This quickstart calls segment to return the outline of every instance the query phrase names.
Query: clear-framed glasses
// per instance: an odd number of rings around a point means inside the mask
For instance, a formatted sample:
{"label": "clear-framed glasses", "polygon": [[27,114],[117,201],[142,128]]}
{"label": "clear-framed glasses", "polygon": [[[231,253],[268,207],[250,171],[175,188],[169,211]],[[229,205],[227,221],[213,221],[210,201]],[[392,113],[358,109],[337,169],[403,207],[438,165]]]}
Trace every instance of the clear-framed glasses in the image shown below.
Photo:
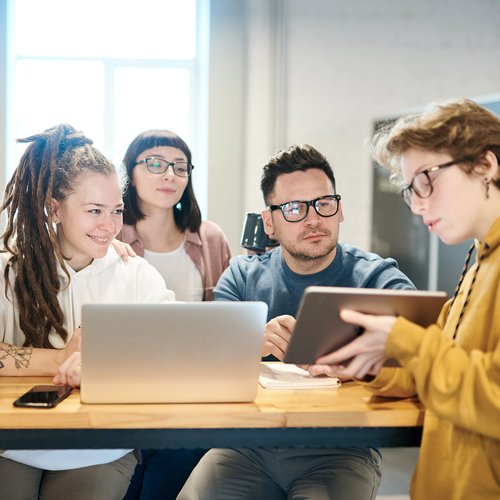
{"label": "clear-framed glasses", "polygon": [[332,195],[327,195],[309,201],[297,200],[291,201],[278,205],[271,205],[267,207],[270,211],[281,210],[284,219],[288,222],[299,222],[303,220],[307,217],[309,209],[312,206],[317,214],[322,217],[331,217],[337,214],[339,207],[339,201],[341,200],[341,196],[337,194]]}
{"label": "clear-framed glasses", "polygon": [[187,162],[183,161],[170,162],[164,159],[155,157],[149,157],[144,159],[137,162],[136,165],[141,164],[145,164],[148,171],[153,174],[163,174],[167,171],[169,167],[172,167],[174,174],[180,177],[189,177],[194,166]]}
{"label": "clear-framed glasses", "polygon": [[461,163],[470,162],[472,158],[464,158],[457,160],[453,160],[449,162],[431,167],[420,172],[413,177],[412,181],[401,190],[401,196],[406,205],[411,208],[412,193],[423,199],[429,198],[433,192],[433,186],[431,178],[429,174]]}

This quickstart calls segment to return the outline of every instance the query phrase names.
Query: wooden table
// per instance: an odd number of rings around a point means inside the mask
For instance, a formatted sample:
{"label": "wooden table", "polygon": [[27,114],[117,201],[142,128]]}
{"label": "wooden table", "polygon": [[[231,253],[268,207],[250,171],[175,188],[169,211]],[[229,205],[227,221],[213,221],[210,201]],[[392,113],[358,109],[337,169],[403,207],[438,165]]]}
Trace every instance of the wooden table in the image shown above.
{"label": "wooden table", "polygon": [[295,447],[328,448],[354,446],[390,447],[399,446],[419,446],[424,414],[423,406],[415,399],[397,400],[375,397],[355,382],[344,383],[341,387],[317,390],[265,390],[259,387],[257,398],[253,403],[227,404],[179,404],[91,405],[81,404],[77,390],[54,409],[15,408],[11,403],[33,385],[50,383],[49,378],[33,377],[0,377],[0,449],[103,448],[132,448]]}

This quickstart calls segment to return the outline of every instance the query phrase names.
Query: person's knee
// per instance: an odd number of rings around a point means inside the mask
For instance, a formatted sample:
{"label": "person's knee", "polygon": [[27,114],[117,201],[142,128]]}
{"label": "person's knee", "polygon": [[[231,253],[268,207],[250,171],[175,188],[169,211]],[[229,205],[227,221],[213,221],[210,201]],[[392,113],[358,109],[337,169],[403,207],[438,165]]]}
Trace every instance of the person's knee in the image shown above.
{"label": "person's knee", "polygon": [[108,463],[75,469],[55,471],[46,471],[40,493],[40,498],[50,500],[65,500],[69,498],[76,500],[122,500],[125,495],[136,464],[136,460],[132,452],[115,461]]}
{"label": "person's knee", "polygon": [[198,463],[189,476],[177,497],[177,500],[207,500],[215,498],[216,481],[214,475],[216,460],[210,450]]}
{"label": "person's knee", "polygon": [[[308,467],[299,474],[295,470],[295,476],[289,479],[289,487],[287,491],[289,499],[326,500],[349,500],[353,499],[366,500],[374,499],[380,483],[381,474],[380,469],[380,455],[374,450],[364,450],[348,449],[344,450],[314,450],[307,461]],[[307,454],[301,458],[306,461]]]}
{"label": "person's knee", "polygon": [[118,460],[104,465],[101,469],[100,491],[104,494],[100,496],[100,492],[96,495],[96,500],[103,499],[113,499],[120,500],[125,496],[135,469],[137,462],[136,458],[133,453],[129,453]]}
{"label": "person's knee", "polygon": [[253,500],[257,498],[264,498],[268,500],[285,500],[286,496],[283,490],[265,471],[264,461],[257,451],[253,450],[213,449],[204,456],[193,471],[176,500],[235,500]]}
{"label": "person's knee", "polygon": [[0,456],[0,499],[25,500],[38,499],[39,491],[43,475],[43,470],[32,467]]}

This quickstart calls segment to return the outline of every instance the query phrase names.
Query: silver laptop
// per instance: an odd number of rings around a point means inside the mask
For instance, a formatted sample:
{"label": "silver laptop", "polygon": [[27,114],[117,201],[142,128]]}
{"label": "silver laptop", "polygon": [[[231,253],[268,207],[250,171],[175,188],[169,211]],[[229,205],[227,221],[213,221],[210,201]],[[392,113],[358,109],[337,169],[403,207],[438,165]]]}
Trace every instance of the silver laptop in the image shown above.
{"label": "silver laptop", "polygon": [[82,403],[180,403],[203,402],[246,402],[254,400],[257,389],[264,329],[267,318],[267,305],[261,302],[214,302],[180,303],[173,302],[165,304],[87,304],[82,307],[82,366],[81,397]]}

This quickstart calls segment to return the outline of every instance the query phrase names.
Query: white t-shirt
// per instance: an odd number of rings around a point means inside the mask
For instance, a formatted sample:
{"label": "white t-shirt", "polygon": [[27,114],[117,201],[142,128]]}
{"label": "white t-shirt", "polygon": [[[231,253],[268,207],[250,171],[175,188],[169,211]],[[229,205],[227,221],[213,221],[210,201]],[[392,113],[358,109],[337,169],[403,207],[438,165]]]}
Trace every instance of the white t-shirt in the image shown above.
{"label": "white t-shirt", "polygon": [[154,252],[147,250],[144,251],[144,257],[152,266],[156,268],[163,277],[168,288],[175,292],[176,299],[180,301],[202,301],[204,291],[202,277],[196,266],[185,250],[184,243],[172,252]]}

